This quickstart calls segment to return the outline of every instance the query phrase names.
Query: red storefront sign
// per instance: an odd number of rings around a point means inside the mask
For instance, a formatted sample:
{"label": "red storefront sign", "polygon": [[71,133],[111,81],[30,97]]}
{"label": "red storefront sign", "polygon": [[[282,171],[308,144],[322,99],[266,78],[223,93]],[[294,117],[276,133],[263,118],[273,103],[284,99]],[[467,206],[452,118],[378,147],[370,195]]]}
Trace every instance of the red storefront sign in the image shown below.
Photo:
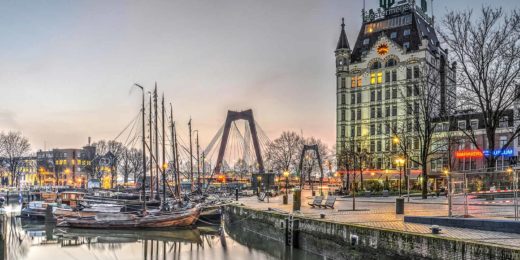
{"label": "red storefront sign", "polygon": [[478,150],[460,150],[455,152],[455,157],[458,158],[481,158],[484,156],[482,151]]}

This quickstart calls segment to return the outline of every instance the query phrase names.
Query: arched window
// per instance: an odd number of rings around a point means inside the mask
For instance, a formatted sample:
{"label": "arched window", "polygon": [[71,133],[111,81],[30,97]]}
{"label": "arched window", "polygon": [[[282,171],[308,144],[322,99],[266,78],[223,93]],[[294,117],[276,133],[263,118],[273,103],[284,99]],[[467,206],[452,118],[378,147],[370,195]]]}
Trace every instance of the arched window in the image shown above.
{"label": "arched window", "polygon": [[392,67],[396,65],[397,64],[396,60],[392,58],[393,59],[389,59],[386,63],[386,67]]}
{"label": "arched window", "polygon": [[381,67],[381,62],[377,61],[373,63],[370,68],[372,70],[380,69],[382,66]]}

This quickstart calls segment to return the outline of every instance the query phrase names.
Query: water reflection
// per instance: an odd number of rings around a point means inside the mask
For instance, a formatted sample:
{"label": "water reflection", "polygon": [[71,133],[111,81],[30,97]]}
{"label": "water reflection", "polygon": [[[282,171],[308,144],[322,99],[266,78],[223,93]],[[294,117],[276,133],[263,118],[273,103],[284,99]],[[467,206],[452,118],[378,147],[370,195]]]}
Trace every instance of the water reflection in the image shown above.
{"label": "water reflection", "polygon": [[5,213],[0,215],[1,220],[2,240],[0,251],[3,255],[2,259],[144,259],[209,259],[213,260],[228,259],[320,259],[315,256],[300,252],[293,252],[288,250],[282,245],[275,241],[270,241],[262,237],[257,237],[245,233],[238,227],[228,227],[224,228],[218,225],[198,227],[194,229],[173,230],[150,230],[146,231],[134,230],[98,230],[63,228],[54,225],[43,221],[29,220],[17,217],[17,210],[8,209]]}

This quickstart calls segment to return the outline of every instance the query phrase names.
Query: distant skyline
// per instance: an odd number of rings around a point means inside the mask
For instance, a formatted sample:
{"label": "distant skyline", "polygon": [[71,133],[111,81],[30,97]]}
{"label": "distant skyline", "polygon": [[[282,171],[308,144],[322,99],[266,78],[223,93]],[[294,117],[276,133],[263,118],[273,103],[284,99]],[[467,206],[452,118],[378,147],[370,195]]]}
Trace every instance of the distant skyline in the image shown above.
{"label": "distant skyline", "polygon": [[[140,92],[131,88],[136,82],[152,90],[155,81],[166,98],[166,103],[172,102],[180,136],[187,137],[187,124],[191,115],[194,129],[199,129],[202,148],[206,145],[224,123],[227,110],[253,109],[256,120],[271,139],[278,137],[282,131],[287,130],[322,139],[331,148],[335,141],[335,81],[334,50],[339,36],[341,20],[344,16],[350,45],[355,42],[361,23],[362,0],[320,0],[255,1],[251,0],[148,1],[5,1],[1,3],[0,30],[4,39],[0,42],[0,76],[2,93],[0,97],[0,131],[20,131],[28,138],[34,151],[41,149],[82,147],[90,136],[95,141],[114,138],[140,111]],[[506,11],[520,6],[517,0],[488,1],[484,0],[435,0],[433,9],[438,22],[448,10],[479,8],[484,4],[503,7]],[[367,9],[377,7],[378,0],[366,0]]]}

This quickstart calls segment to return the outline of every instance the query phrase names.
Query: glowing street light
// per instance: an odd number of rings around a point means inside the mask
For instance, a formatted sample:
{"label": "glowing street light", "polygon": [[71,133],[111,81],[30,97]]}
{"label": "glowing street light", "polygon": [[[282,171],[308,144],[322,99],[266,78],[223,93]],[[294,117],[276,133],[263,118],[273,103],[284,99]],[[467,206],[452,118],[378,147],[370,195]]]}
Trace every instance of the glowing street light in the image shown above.
{"label": "glowing street light", "polygon": [[402,195],[402,171],[405,161],[403,158],[397,158],[395,161],[396,166],[400,167],[399,178],[399,197],[403,196]]}
{"label": "glowing street light", "polygon": [[283,174],[285,178],[286,182],[285,185],[285,189],[286,195],[288,198],[288,190],[289,174],[290,176],[289,170],[288,172],[287,170],[283,172]]}
{"label": "glowing street light", "polygon": [[451,217],[452,217],[452,205],[451,188],[451,176],[448,168],[444,168],[443,170],[443,174],[446,175],[446,176],[448,180],[447,197],[448,195],[448,216]]}

